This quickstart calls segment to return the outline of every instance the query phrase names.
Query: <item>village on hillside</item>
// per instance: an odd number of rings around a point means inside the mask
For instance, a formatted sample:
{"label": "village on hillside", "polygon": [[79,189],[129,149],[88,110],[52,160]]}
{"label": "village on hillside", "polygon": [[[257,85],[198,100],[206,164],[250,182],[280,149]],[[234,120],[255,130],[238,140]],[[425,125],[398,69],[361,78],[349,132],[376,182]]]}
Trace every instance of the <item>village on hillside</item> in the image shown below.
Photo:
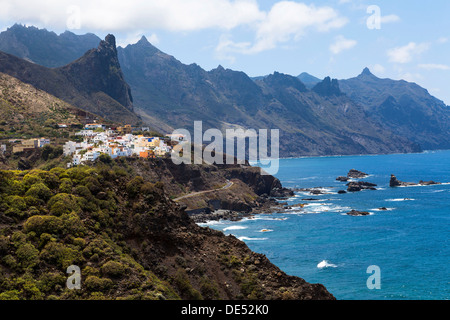
{"label": "village on hillside", "polygon": [[95,161],[101,154],[105,154],[109,156],[113,159],[119,157],[127,157],[136,156],[142,158],[146,158],[167,157],[172,150],[170,135],[165,138],[154,136],[148,136],[142,133],[149,132],[148,128],[140,128],[139,132],[143,134],[133,134],[134,129],[129,125],[116,128],[107,128],[102,124],[92,123],[85,125],[84,129],[76,133],[77,140],[82,142],[70,141],[66,142],[63,148],[64,156],[72,156],[72,161],[68,163],[68,167],[78,165],[90,161]]}
{"label": "village on hillside", "polygon": [[[164,136],[152,134],[148,127],[133,127],[130,125],[125,125],[121,127],[111,127],[95,122],[87,123],[78,129],[79,131],[71,133],[69,139],[62,147],[62,154],[66,157],[70,157],[70,162],[67,163],[67,168],[85,163],[94,161],[99,158],[102,154],[107,155],[113,159],[120,157],[156,158],[168,157],[173,150],[173,146],[185,139],[185,136],[179,135],[168,134]],[[8,145],[4,144],[0,144],[0,156],[7,156],[13,154],[21,154],[43,148],[51,143],[50,138],[40,137],[42,138],[20,139],[11,139],[7,141]],[[58,124],[59,130],[66,130],[70,125],[62,124]]]}

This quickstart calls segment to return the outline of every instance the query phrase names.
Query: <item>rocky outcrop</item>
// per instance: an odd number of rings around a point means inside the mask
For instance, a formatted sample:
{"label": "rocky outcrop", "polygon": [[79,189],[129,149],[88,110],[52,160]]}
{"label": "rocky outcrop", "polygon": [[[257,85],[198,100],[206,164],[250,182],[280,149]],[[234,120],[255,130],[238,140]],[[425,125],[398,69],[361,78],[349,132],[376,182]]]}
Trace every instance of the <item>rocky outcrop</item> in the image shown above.
{"label": "rocky outcrop", "polygon": [[313,91],[322,96],[338,96],[342,95],[342,93],[339,87],[339,84],[337,79],[331,79],[330,77],[326,77],[322,82],[320,82],[313,87],[312,90]]}
{"label": "rocky outcrop", "polygon": [[430,181],[421,181],[423,180],[419,181],[419,185],[425,185],[423,186],[430,185],[437,185],[441,184],[440,182]]}
{"label": "rocky outcrop", "polygon": [[347,175],[347,178],[356,179],[360,179],[365,178],[369,176],[368,174],[361,171],[355,169],[351,169]]}
{"label": "rocky outcrop", "polygon": [[364,190],[376,190],[376,188],[375,188],[377,185],[373,183],[361,181],[357,182],[351,182],[347,184],[348,188],[347,191],[350,192],[356,192]]}
{"label": "rocky outcrop", "polygon": [[347,215],[354,216],[366,216],[371,214],[368,212],[353,210],[349,212],[348,211]]}
{"label": "rocky outcrop", "polygon": [[408,186],[421,185],[425,186],[432,185],[437,185],[441,184],[440,182],[430,181],[424,181],[420,180],[419,183],[408,182],[404,182],[397,179],[397,177],[393,174],[391,174],[390,183],[389,182],[390,187],[397,187]]}

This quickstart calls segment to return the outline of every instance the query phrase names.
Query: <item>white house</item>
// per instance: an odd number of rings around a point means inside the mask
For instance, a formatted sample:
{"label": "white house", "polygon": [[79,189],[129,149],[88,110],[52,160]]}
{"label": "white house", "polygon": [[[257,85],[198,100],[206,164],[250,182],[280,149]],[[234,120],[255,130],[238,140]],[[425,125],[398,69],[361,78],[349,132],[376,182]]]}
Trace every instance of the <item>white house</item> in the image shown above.
{"label": "white house", "polygon": [[42,148],[44,146],[48,144],[50,144],[50,139],[42,138],[40,139],[38,139],[38,148]]}
{"label": "white house", "polygon": [[79,136],[88,137],[92,137],[96,136],[96,133],[92,130],[81,130],[81,131],[76,133],[75,135]]}
{"label": "white house", "polygon": [[106,126],[102,124],[92,123],[91,124],[87,124],[85,125],[85,129],[91,130],[100,129],[106,129]]}

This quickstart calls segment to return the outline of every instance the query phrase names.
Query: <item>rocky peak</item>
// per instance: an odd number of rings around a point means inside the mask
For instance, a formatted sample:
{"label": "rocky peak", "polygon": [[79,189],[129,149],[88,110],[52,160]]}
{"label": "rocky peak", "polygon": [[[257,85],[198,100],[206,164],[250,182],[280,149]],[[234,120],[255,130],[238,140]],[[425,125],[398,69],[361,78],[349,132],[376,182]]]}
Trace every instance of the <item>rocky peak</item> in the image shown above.
{"label": "rocky peak", "polygon": [[268,85],[273,88],[278,89],[285,88],[289,88],[289,87],[297,89],[300,92],[304,92],[308,91],[304,84],[303,83],[299,78],[277,72],[273,72],[275,73],[266,77],[263,81]]}
{"label": "rocky peak", "polygon": [[102,40],[99,45],[97,49],[99,53],[100,52],[110,51],[112,52],[116,55],[117,54],[116,41],[115,36],[111,34],[108,34],[105,38],[105,40]]}
{"label": "rocky peak", "polygon": [[339,84],[337,79],[331,79],[330,77],[326,77],[322,82],[320,82],[315,86],[314,86],[312,90],[318,94],[322,96],[338,96],[342,95],[342,92],[340,91]]}
{"label": "rocky peak", "polygon": [[377,78],[370,70],[370,69],[366,67],[367,68],[364,68],[362,72],[358,77],[359,78]]}
{"label": "rocky peak", "polygon": [[71,78],[78,88],[88,92],[103,92],[105,93],[128,109],[133,110],[131,90],[127,83],[125,82],[117,54],[116,41],[114,35],[108,34],[100,43],[97,49],[93,49],[87,52],[84,56],[70,64],[59,69]]}

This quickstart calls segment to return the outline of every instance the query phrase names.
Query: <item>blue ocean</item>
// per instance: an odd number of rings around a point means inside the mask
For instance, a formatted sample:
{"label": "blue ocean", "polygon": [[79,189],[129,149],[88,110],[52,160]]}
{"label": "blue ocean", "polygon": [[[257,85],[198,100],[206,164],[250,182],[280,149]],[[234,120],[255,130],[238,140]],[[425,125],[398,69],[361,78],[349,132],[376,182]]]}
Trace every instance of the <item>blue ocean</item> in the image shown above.
{"label": "blue ocean", "polygon": [[[298,276],[311,283],[322,283],[337,299],[350,300],[442,300],[450,298],[450,151],[433,151],[419,154],[405,154],[362,156],[346,156],[282,159],[277,176],[285,187],[302,188],[321,188],[325,194],[314,197],[306,192],[296,192],[296,196],[287,200],[289,205],[306,204],[303,209],[294,208],[285,213],[263,214],[239,222],[221,221],[204,224],[210,227],[231,234],[244,241],[253,251],[264,254],[286,274]],[[336,177],[346,175],[350,169],[357,169],[370,175],[362,180],[378,184],[377,190],[366,190],[354,193],[338,194],[337,191],[346,189],[345,183],[336,181]],[[432,181],[442,182],[441,185],[389,188],[390,174],[395,174],[399,180],[407,182]],[[367,285],[369,277],[375,275],[369,266],[377,266],[379,271],[376,275],[379,287],[375,288]],[[368,216],[350,216],[345,213],[353,209],[370,212]],[[304,201],[308,198],[316,198],[320,201]],[[382,206],[388,210],[381,211]]]}

